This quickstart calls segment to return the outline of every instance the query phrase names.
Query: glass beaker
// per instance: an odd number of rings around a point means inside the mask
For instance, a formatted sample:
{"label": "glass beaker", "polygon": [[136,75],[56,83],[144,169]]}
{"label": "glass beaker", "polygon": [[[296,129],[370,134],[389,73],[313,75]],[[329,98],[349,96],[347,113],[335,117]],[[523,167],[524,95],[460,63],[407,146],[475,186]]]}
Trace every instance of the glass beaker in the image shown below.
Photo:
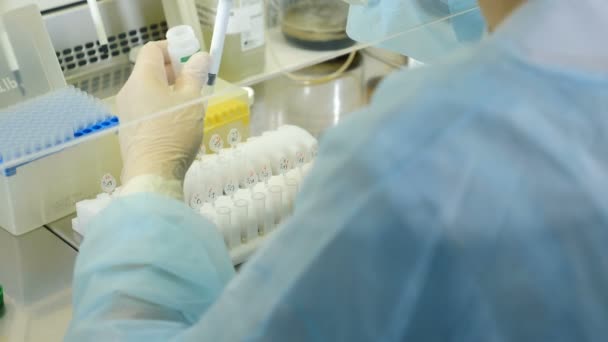
{"label": "glass beaker", "polygon": [[304,48],[316,50],[332,50],[345,48],[355,43],[347,36],[346,29],[349,8],[348,4],[341,0],[280,0],[282,13],[281,18],[281,25],[282,31],[288,41]]}

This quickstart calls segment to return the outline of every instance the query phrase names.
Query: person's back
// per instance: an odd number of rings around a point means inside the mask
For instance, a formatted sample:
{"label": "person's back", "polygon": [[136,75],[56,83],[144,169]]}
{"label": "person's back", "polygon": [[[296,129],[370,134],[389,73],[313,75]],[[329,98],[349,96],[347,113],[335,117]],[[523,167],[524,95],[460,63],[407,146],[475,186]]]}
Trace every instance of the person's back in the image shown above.
{"label": "person's back", "polygon": [[[195,331],[205,337],[225,316],[221,314],[228,302],[247,301],[256,312],[256,325],[238,324],[231,333],[209,335],[227,340],[248,335],[254,329],[253,340],[279,340],[288,335],[291,340],[532,341],[563,341],[604,340],[608,331],[608,253],[604,247],[608,242],[608,141],[608,58],[600,70],[588,69],[588,65],[561,65],[560,52],[570,55],[565,35],[548,42],[536,39],[576,28],[577,19],[591,19],[588,11],[563,1],[548,7],[549,0],[527,4],[482,45],[442,64],[399,74],[383,83],[371,106],[325,136],[317,167],[306,185],[295,216],[276,241],[243,271],[241,281],[257,284],[259,299],[247,300],[246,291],[231,286]],[[575,16],[573,26],[554,27],[551,21],[568,13]],[[572,51],[570,57],[591,55],[597,57],[598,49]]]}
{"label": "person's back", "polygon": [[[421,231],[415,235],[427,248],[415,253],[429,258],[417,264],[419,288],[411,297],[415,304],[403,312],[404,340],[422,341],[443,340],[576,341],[605,339],[608,334],[608,254],[605,246],[608,242],[608,90],[608,48],[598,39],[607,28],[608,6],[599,2],[575,3],[543,1],[530,1],[481,46],[443,64],[397,76],[382,85],[373,107],[333,134],[334,145],[342,150],[352,139],[351,152],[364,161],[356,165],[365,169],[352,172],[372,175],[376,188],[382,187],[384,194],[369,202],[382,203],[379,198],[388,197],[392,215],[401,217],[388,231],[387,240],[398,236],[398,230]],[[353,138],[348,132],[372,132],[365,137]],[[414,278],[403,282],[405,290]],[[406,249],[411,247],[407,241],[400,241]],[[387,113],[375,118],[373,112]]]}
{"label": "person's back", "polygon": [[[608,203],[608,119],[604,117],[608,106],[608,46],[601,44],[601,32],[585,29],[604,25],[608,10],[599,0],[580,2],[540,0],[528,2],[480,47],[432,67],[401,73],[383,83],[371,107],[355,115],[324,138],[316,167],[304,187],[293,218],[229,285],[199,320],[173,336],[178,340],[259,341],[299,340],[524,341],[601,341],[608,335]],[[126,215],[116,205],[98,225],[99,230]],[[126,335],[135,339],[145,332],[123,328]],[[94,274],[95,266],[83,264],[80,272]],[[93,329],[99,332],[111,330],[101,324]],[[587,36],[588,41],[580,45],[576,39]]]}

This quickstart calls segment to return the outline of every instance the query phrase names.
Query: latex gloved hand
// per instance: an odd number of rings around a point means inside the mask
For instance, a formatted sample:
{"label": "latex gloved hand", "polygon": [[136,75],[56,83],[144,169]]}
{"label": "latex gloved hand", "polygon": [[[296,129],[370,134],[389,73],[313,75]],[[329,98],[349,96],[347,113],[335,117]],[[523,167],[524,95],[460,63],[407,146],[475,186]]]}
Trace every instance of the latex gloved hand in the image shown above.
{"label": "latex gloved hand", "polygon": [[[181,75],[174,75],[165,42],[147,43],[139,53],[135,67],[131,76],[116,98],[117,111],[121,120],[120,137],[121,152],[124,166],[122,176],[123,187],[122,194],[138,192],[160,192],[178,198],[183,197],[182,186],[185,175],[202,143],[204,116],[204,108],[201,93],[202,87],[206,82],[211,58],[205,53],[198,53],[192,56],[182,69]],[[175,78],[174,88],[169,87]]]}

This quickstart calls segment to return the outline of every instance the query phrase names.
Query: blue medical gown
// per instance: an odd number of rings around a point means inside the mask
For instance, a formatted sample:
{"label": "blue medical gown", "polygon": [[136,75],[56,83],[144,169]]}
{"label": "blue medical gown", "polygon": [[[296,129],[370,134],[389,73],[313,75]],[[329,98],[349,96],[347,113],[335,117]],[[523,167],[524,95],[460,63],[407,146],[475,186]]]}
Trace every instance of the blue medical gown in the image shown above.
{"label": "blue medical gown", "polygon": [[91,226],[78,258],[74,286],[74,317],[67,340],[186,341],[576,341],[606,340],[608,329],[608,77],[599,74],[536,66],[491,38],[479,48],[452,58],[449,63],[400,73],[383,83],[370,107],[354,115],[323,139],[317,163],[298,200],[295,215],[235,277],[221,238],[207,222],[177,202],[153,194],[126,197],[111,206]]}

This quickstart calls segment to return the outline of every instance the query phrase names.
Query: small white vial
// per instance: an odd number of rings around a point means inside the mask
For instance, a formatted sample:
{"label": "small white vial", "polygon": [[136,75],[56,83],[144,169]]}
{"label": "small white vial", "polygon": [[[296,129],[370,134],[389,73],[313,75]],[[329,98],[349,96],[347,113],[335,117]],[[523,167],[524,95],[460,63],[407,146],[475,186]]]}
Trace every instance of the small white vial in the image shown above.
{"label": "small white vial", "polygon": [[276,186],[270,186],[269,191],[270,197],[272,205],[271,209],[274,215],[274,224],[273,231],[279,225],[283,218],[283,187],[274,185]]}
{"label": "small white vial", "polygon": [[176,78],[181,71],[183,66],[190,58],[193,55],[201,50],[200,42],[197,39],[193,29],[187,25],[180,25],[172,28],[167,32],[168,50]]}

